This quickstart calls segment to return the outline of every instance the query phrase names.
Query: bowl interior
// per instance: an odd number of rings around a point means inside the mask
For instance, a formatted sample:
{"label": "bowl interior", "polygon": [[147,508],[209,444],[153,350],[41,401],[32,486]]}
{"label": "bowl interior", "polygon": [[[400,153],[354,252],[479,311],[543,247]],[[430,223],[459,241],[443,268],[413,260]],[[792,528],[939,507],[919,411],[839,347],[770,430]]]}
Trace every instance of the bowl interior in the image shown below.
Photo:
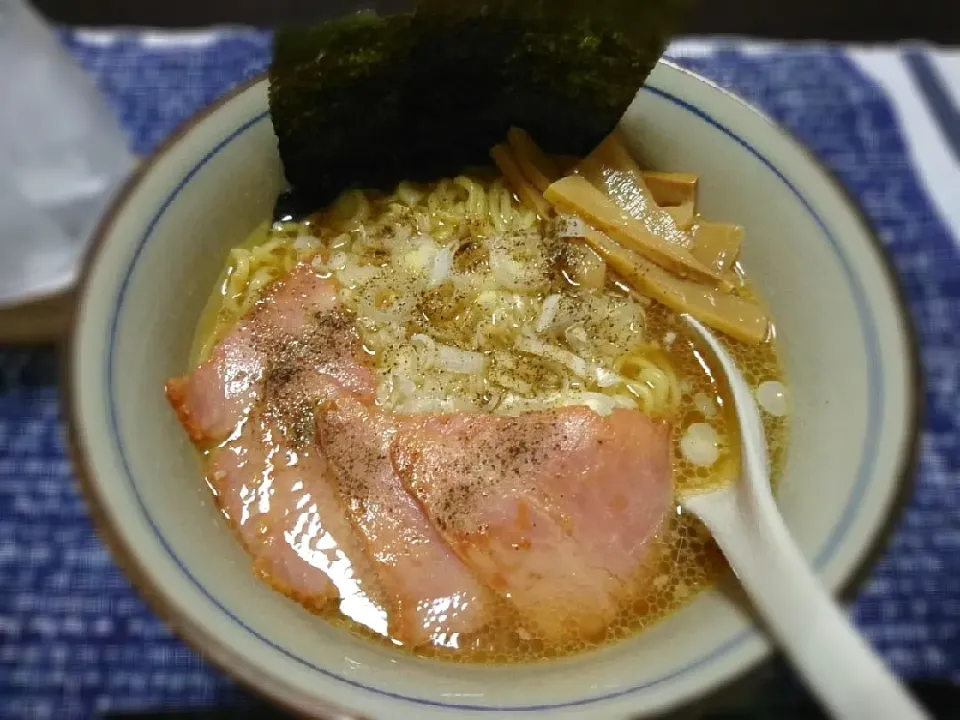
{"label": "bowl interior", "polygon": [[[767,648],[736,604],[717,592],[707,594],[644,634],[603,650],[550,664],[504,668],[453,665],[417,660],[384,650],[332,628],[255,580],[246,558],[215,511],[194,452],[163,397],[163,381],[184,371],[195,324],[229,250],[270,214],[282,175],[266,106],[266,83],[250,86],[201,119],[162,152],[125,194],[104,227],[87,275],[75,330],[69,392],[73,430],[86,487],[117,552],[124,556],[138,584],[193,641],[247,682],[299,709],[321,713],[330,703],[369,716],[422,717],[456,708],[507,710],[521,716],[534,710],[590,708],[591,717],[616,717],[671,708],[735,676],[762,657]],[[815,163],[763,117],[697,77],[662,63],[625,117],[624,130],[651,167],[699,173],[703,213],[712,219],[740,223],[747,229],[743,262],[770,304],[786,360],[794,404],[787,464],[778,499],[791,531],[830,587],[837,588],[864,558],[889,512],[913,435],[910,350],[903,313],[873,241],[851,208]]]}

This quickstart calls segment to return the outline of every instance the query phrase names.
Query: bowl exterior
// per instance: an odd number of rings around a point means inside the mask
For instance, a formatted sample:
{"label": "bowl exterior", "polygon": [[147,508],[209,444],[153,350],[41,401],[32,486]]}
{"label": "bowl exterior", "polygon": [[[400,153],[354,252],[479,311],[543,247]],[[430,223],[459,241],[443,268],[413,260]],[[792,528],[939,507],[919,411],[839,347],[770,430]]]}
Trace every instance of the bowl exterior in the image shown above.
{"label": "bowl exterior", "polygon": [[[76,313],[65,387],[71,440],[79,476],[101,532],[140,590],[187,640],[242,681],[296,712],[319,717],[427,718],[453,715],[635,717],[673,709],[743,674],[770,652],[739,601],[729,593],[711,592],[640,636],[596,652],[543,665],[507,667],[450,665],[401,656],[335,629],[260,584],[212,504],[194,453],[162,396],[164,379],[184,371],[194,327],[229,250],[270,213],[282,178],[267,107],[266,80],[243,87],[188,125],[141,168],[104,220],[87,263]],[[792,533],[827,585],[836,591],[863,565],[894,510],[914,446],[917,393],[910,325],[875,239],[833,180],[793,141],[759,113],[697,76],[662,62],[624,118],[623,130],[650,167],[700,173],[704,215],[746,226],[744,262],[772,307],[794,400],[789,453],[778,499]]]}

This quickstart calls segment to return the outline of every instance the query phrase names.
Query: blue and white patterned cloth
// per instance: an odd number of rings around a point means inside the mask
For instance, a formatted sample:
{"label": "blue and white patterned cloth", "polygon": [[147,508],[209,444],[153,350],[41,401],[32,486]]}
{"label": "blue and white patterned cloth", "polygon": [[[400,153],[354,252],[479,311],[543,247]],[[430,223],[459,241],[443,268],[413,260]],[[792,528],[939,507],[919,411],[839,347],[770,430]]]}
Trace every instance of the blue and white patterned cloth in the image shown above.
{"label": "blue and white patterned cloth", "polygon": [[[926,192],[887,96],[843,50],[818,47],[746,48],[733,44],[674,51],[682,63],[757,104],[801,138],[840,178],[866,209],[898,268],[918,328],[927,383],[925,421],[916,494],[887,553],[860,594],[854,612],[859,625],[897,671],[908,678],[940,678],[960,682],[960,260],[959,245]],[[94,533],[72,476],[59,423],[58,361],[54,350],[0,349],[0,718],[71,718],[91,717],[108,710],[153,711],[246,705],[251,700],[230,681],[181,644],[147,608],[125,580]],[[147,153],[184,120],[241,81],[261,71],[267,63],[270,39],[252,30],[183,37],[163,34],[65,32],[61,38],[106,94],[138,153]]]}

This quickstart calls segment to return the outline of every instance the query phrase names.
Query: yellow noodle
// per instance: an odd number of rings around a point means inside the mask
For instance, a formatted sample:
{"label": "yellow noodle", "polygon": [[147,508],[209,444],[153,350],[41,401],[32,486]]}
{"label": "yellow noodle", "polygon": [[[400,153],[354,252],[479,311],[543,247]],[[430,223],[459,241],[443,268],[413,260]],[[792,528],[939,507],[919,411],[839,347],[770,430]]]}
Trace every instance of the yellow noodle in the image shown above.
{"label": "yellow noodle", "polygon": [[619,374],[628,380],[627,386],[631,393],[638,398],[640,409],[651,415],[672,415],[680,403],[681,392],[678,379],[670,362],[663,354],[655,349],[644,346],[636,349],[617,361],[615,368]]}
{"label": "yellow noodle", "polygon": [[[347,231],[325,236],[327,241],[298,239],[297,228],[277,229],[257,246],[232,250],[215,338],[252,309],[265,290],[303,260],[323,250],[314,265],[322,269],[335,253],[355,265],[380,267],[388,238],[380,230],[406,227],[414,239],[418,232],[429,236],[437,246],[446,246],[454,237],[502,235],[530,230],[538,225],[536,214],[523,206],[501,180],[482,182],[467,176],[459,176],[422,188],[404,182],[390,195],[378,198],[357,190],[346,192],[334,204],[332,214],[334,225]],[[670,416],[681,402],[678,380],[666,356],[645,345],[621,358],[613,368],[626,380],[626,389],[639,408],[650,415]],[[529,323],[539,313],[540,303],[536,301],[531,305],[500,307],[495,323],[473,306],[452,326],[437,325],[430,331],[438,341],[461,345],[465,350],[510,349],[516,338],[516,328]],[[538,361],[563,391],[588,390],[609,394],[623,393],[625,389],[588,387],[557,363],[542,357]],[[360,303],[389,313],[396,310],[393,302],[385,300],[383,280],[365,284]],[[504,386],[515,392],[531,392],[529,384],[515,376]],[[370,340],[375,345],[390,346],[391,333],[377,333]],[[459,324],[471,327],[469,339],[455,340],[463,334]],[[211,350],[213,337],[202,348],[204,355]]]}
{"label": "yellow noodle", "polygon": [[417,188],[411,183],[405,181],[400,183],[397,189],[396,196],[402,204],[408,207],[412,207],[420,203],[423,198],[424,193]]}
{"label": "yellow noodle", "polygon": [[487,198],[485,190],[480,184],[465,176],[460,176],[455,179],[456,184],[468,192],[468,197],[465,204],[466,208],[466,216],[472,219],[481,220],[487,218]]}

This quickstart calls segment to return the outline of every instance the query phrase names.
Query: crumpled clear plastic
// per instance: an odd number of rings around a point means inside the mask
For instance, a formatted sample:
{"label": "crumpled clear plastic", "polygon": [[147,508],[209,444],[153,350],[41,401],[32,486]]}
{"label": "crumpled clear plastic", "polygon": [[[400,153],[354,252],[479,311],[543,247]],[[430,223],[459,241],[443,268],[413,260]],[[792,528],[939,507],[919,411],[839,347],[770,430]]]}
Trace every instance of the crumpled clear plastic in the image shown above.
{"label": "crumpled clear plastic", "polygon": [[109,200],[136,163],[114,115],[89,76],[70,57],[46,23],[21,0],[0,0],[0,308],[69,288],[75,280],[91,234]]}

